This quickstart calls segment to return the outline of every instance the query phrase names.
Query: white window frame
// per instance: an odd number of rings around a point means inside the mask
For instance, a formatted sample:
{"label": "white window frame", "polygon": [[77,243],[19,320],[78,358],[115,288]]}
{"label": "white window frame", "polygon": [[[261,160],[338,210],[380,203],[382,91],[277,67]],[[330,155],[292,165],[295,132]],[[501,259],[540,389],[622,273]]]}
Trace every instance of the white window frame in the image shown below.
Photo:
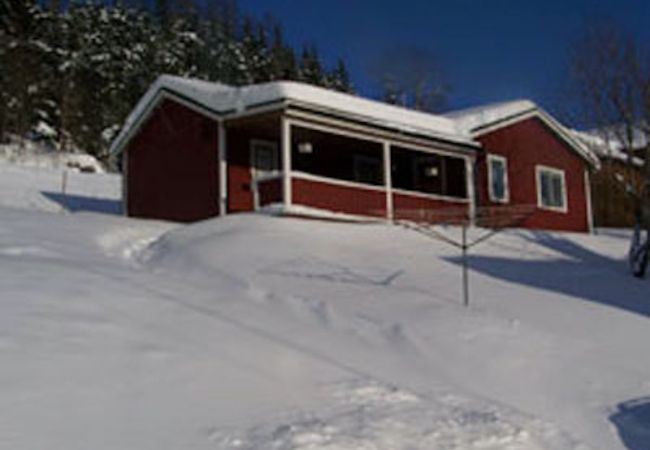
{"label": "white window frame", "polygon": [[[494,154],[487,154],[487,161],[488,187],[488,192],[490,201],[497,203],[510,203],[509,188],[508,165],[507,158],[503,156]],[[503,182],[504,184],[504,194],[503,198],[497,198],[493,190],[493,184],[492,161],[497,161],[503,164],[504,172],[504,178]]]}
{"label": "white window frame", "polygon": [[261,176],[255,166],[256,161],[255,156],[255,149],[258,147],[266,147],[271,149],[275,154],[276,160],[279,159],[279,151],[278,144],[273,141],[258,139],[250,139],[249,150],[249,158],[251,179],[250,183],[253,199],[254,210],[258,210],[260,208],[260,204],[258,184],[261,181],[267,180],[279,177],[281,174],[280,166],[281,162],[277,161],[279,166],[274,170]]}
{"label": "white window frame", "polygon": [[[566,176],[564,170],[544,165],[535,165],[535,173],[537,196],[537,204],[539,209],[547,210],[555,212],[566,213],[568,212],[568,194],[566,186]],[[562,192],[562,206],[559,207],[544,205],[542,199],[542,191],[541,184],[542,174],[546,172],[550,174],[559,175],[561,180]]]}
{"label": "white window frame", "polygon": [[[279,155],[279,151],[277,142],[267,140],[255,139],[250,139],[250,163],[251,175],[256,181],[260,181],[264,179],[273,178],[281,174]],[[277,168],[269,173],[265,177],[260,177],[257,169],[255,166],[255,149],[258,147],[265,147],[269,148],[273,151],[275,156],[278,163]]]}

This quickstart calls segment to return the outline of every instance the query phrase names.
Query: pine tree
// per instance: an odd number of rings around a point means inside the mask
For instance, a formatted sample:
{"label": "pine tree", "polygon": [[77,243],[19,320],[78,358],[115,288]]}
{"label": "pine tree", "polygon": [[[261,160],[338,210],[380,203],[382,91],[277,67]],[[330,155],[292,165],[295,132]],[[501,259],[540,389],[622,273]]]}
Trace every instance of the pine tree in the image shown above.
{"label": "pine tree", "polygon": [[128,113],[158,75],[167,73],[239,85],[277,80],[298,80],[347,92],[351,91],[347,69],[342,60],[330,71],[324,70],[315,46],[305,48],[298,63],[294,49],[284,41],[281,25],[268,16],[260,23],[250,15],[241,20],[235,0],[216,0],[209,2],[206,14],[199,18],[193,0],[117,0],[109,2],[45,0],[0,0],[0,140],[8,132],[24,137],[39,124],[47,125],[46,129],[54,129],[58,145],[65,150],[81,148],[103,159],[107,157],[106,150]]}
{"label": "pine tree", "polygon": [[4,74],[2,82],[0,95],[3,99],[3,105],[2,120],[7,128],[11,128],[14,133],[22,137],[26,136],[37,121],[42,108],[44,82],[40,75],[44,69],[44,56],[50,50],[39,34],[39,27],[45,19],[45,14],[34,0],[16,0],[11,2],[3,2],[2,7],[5,12],[2,17],[2,48],[0,54]]}
{"label": "pine tree", "polygon": [[316,48],[313,46],[303,48],[298,75],[298,80],[315,85],[320,86],[325,84],[325,79],[323,76],[320,60]]}
{"label": "pine tree", "polygon": [[298,70],[297,68],[295,54],[292,48],[284,43],[282,29],[279,24],[273,24],[272,27],[273,38],[269,52],[269,76],[270,80],[294,80],[298,79]]}
{"label": "pine tree", "polygon": [[353,88],[351,84],[348,71],[343,60],[339,58],[335,67],[332,71],[328,76],[328,80],[327,87],[334,90],[347,93],[353,93]]}

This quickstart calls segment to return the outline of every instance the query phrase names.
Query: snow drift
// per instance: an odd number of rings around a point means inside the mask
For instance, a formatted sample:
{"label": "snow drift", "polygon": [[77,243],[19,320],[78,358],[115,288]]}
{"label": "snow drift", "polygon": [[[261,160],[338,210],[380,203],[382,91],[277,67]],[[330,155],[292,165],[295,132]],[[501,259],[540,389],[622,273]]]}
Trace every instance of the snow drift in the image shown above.
{"label": "snow drift", "polygon": [[[37,186],[49,183],[51,171],[36,170],[11,175],[15,167],[4,166],[0,213],[0,376],[0,446],[13,449],[295,449],[373,449],[646,450],[650,361],[645,357],[650,336],[647,281],[632,280],[625,272],[626,232],[610,232],[596,236],[511,230],[477,247],[471,258],[471,308],[461,306],[459,256],[453,247],[388,224],[350,224],[245,214],[185,226],[90,213],[54,214],[26,208],[52,210],[51,203],[26,203],[41,195]],[[86,175],[78,180],[79,196],[110,197],[119,179],[107,183],[103,176]]]}

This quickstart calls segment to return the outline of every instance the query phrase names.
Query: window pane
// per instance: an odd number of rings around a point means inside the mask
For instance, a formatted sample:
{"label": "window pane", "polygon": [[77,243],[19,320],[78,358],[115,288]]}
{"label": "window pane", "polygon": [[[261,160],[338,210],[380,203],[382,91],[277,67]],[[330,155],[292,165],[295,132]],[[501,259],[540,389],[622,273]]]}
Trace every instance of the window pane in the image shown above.
{"label": "window pane", "polygon": [[256,147],[257,159],[257,168],[261,171],[271,171],[275,169],[274,158],[273,159],[274,153],[271,149],[264,147]]}
{"label": "window pane", "polygon": [[[383,171],[382,144],[377,142],[363,140],[317,130],[310,129],[292,125],[292,170],[329,178],[347,181],[359,181],[379,186],[383,185]],[[374,161],[371,168],[360,167],[356,161],[357,157]],[[301,152],[299,147],[310,144],[311,152]],[[357,172],[363,172],[363,175],[357,176]]]}
{"label": "window pane", "polygon": [[467,186],[466,163],[463,158],[426,153],[418,150],[395,146],[391,151],[392,169],[392,183],[395,188],[432,194],[437,194],[459,198],[467,198]]}
{"label": "window pane", "polygon": [[540,180],[541,196],[542,204],[545,206],[550,206],[550,190],[548,173],[542,172],[540,175]]}
{"label": "window pane", "polygon": [[371,184],[382,184],[382,170],[381,163],[378,159],[376,160],[364,157],[357,157],[355,160],[355,181]]}
{"label": "window pane", "polygon": [[493,198],[497,200],[505,200],[505,169],[503,161],[499,160],[490,160],[491,180],[491,186]]}
{"label": "window pane", "polygon": [[552,176],[552,182],[553,190],[552,188],[553,196],[552,201],[554,206],[561,207],[563,202],[562,187],[562,181],[560,176],[556,174]]}
{"label": "window pane", "polygon": [[540,196],[542,205],[548,207],[560,208],[564,207],[564,188],[562,175],[547,171],[542,171],[540,174],[540,190],[541,188]]}

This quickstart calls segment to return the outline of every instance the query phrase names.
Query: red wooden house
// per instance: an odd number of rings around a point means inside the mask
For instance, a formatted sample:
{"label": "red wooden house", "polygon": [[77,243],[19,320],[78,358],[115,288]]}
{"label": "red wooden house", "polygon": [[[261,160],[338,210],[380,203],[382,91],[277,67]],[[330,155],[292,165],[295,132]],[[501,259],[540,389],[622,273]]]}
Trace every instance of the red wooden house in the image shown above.
{"label": "red wooden house", "polygon": [[399,218],[401,211],[416,209],[463,208],[469,213],[474,204],[472,169],[479,145],[467,135],[459,132],[452,120],[295,82],[275,82],[239,88],[163,75],[148,91],[128,118],[121,133],[113,143],[112,152],[122,155],[125,211],[129,216],[185,221],[195,221],[218,215],[272,207],[286,214],[337,214],[353,217]]}
{"label": "red wooden house", "polygon": [[[113,154],[122,156],[125,212],[130,216],[181,221],[194,221],[235,212],[271,209],[283,214],[398,219],[408,216],[414,211],[463,211],[472,218],[477,205],[488,203],[485,151],[507,157],[522,147],[532,162],[564,170],[564,204],[543,208],[527,222],[525,226],[579,230],[587,230],[588,197],[583,185],[573,182],[577,172],[584,180],[586,165],[571,142],[566,142],[541,119],[520,133],[517,124],[512,127],[521,139],[532,136],[537,145],[512,147],[505,139],[490,139],[491,134],[477,136],[457,115],[446,117],[419,112],[295,82],[277,82],[238,87],[162,75],[149,90],[134,109],[112,147]],[[502,202],[530,202],[536,173],[516,173],[521,168],[513,161],[504,170],[508,179],[508,198]],[[550,216],[571,217],[567,220],[549,220]],[[502,127],[503,134],[509,134],[508,127]],[[544,156],[557,153],[555,159]]]}
{"label": "red wooden house", "polygon": [[598,158],[569,130],[528,99],[487,105],[448,113],[444,116],[453,119],[463,131],[470,133],[481,145],[482,149],[476,160],[477,205],[481,206],[518,205],[530,205],[532,213],[519,225],[527,228],[578,231],[589,231],[593,228],[590,183],[590,172],[599,166]]}

